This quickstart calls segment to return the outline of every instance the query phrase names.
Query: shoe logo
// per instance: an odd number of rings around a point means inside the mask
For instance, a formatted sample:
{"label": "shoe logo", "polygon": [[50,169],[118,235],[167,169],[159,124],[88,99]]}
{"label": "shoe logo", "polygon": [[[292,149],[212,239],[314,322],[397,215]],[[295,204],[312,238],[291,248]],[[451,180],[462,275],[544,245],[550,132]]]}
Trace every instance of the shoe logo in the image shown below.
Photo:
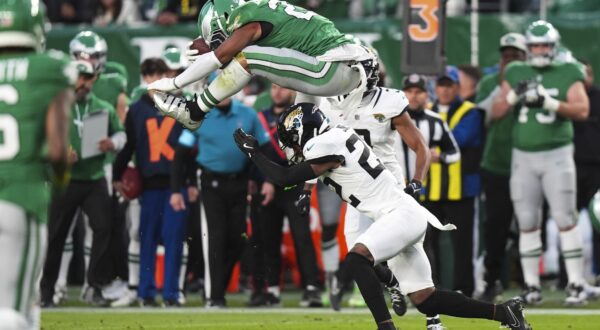
{"label": "shoe logo", "polygon": [[245,144],[244,142],[243,147],[249,149],[253,149],[253,147],[249,146],[246,142]]}
{"label": "shoe logo", "polygon": [[520,324],[519,320],[518,320],[513,312],[510,307],[507,307],[507,309],[511,318],[512,318],[512,324],[509,324],[510,327],[519,327],[520,325]]}

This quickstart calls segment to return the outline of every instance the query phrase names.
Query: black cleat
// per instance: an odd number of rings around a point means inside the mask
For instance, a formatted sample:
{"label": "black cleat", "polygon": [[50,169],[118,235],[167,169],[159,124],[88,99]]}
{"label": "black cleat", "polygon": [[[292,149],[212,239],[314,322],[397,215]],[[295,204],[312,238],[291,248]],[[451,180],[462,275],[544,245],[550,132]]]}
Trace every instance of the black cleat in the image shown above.
{"label": "black cleat", "polygon": [[332,275],[330,280],[329,297],[331,307],[336,311],[340,311],[341,310],[341,306],[343,294],[342,282],[340,284],[336,275]]}
{"label": "black cleat", "polygon": [[497,306],[497,308],[501,308],[505,309],[508,320],[506,322],[502,322],[502,325],[512,330],[531,330],[532,328],[526,320],[524,316],[523,309],[524,309],[521,300],[516,298],[514,298]]}
{"label": "black cleat", "polygon": [[262,292],[256,292],[256,291],[251,294],[250,300],[246,303],[247,308],[248,307],[257,307],[266,306],[265,294]]}
{"label": "black cleat", "polygon": [[407,304],[404,295],[402,294],[398,285],[391,287],[386,286],[387,290],[390,295],[391,300],[393,309],[396,314],[396,315],[401,316],[405,315],[407,311]]}
{"label": "black cleat", "polygon": [[491,284],[486,284],[486,286],[484,290],[479,297],[479,299],[486,302],[493,303],[498,299],[502,292],[502,286],[500,282],[495,280],[494,284],[490,285]]}
{"label": "black cleat", "polygon": [[314,286],[312,285],[308,285],[302,296],[302,298],[300,302],[300,306],[303,307],[323,307],[323,303],[321,298],[321,294],[319,290]]}

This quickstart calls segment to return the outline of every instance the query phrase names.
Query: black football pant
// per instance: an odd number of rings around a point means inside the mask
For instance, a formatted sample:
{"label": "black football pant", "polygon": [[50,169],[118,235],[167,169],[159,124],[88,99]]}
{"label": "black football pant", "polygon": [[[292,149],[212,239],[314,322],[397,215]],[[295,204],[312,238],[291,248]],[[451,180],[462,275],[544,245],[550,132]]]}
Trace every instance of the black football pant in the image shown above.
{"label": "black football pant", "polygon": [[[465,295],[470,297],[474,290],[474,275],[473,242],[475,207],[475,198],[471,197],[456,201],[425,202],[424,206],[439,219],[443,223],[450,222],[456,225],[458,229],[450,232],[453,248],[453,255],[454,261],[453,268],[454,282],[452,290],[459,290]],[[424,247],[431,264],[434,283],[438,284],[440,263],[439,235],[442,232],[429,225],[427,231],[424,243]]]}
{"label": "black football pant", "polygon": [[98,180],[88,181],[82,181],[72,180],[63,193],[57,192],[54,196],[50,207],[48,227],[48,246],[41,284],[42,299],[50,302],[54,294],[54,287],[58,276],[64,245],[72,222],[78,207],[89,217],[89,224],[93,232],[93,238],[89,265],[87,275],[89,285],[98,288],[110,282],[113,271],[112,258],[109,252],[109,248],[113,226],[112,202],[108,192],[107,181],[103,178]]}
{"label": "black football pant", "polygon": [[202,170],[201,179],[201,187],[202,201],[206,216],[202,220],[202,236],[208,240],[207,249],[204,253],[205,257],[205,294],[207,299],[219,301],[225,298],[225,291],[235,264],[239,260],[246,241],[246,224],[247,190],[248,179],[243,175],[219,175]]}
{"label": "black football pant", "polygon": [[500,279],[503,264],[505,259],[506,251],[506,245],[513,217],[513,206],[510,195],[509,181],[510,177],[496,174],[483,170],[481,174],[485,198],[485,212],[486,220],[484,224],[484,237],[485,251],[484,263],[486,271],[484,279],[488,285],[494,285],[495,281]]}

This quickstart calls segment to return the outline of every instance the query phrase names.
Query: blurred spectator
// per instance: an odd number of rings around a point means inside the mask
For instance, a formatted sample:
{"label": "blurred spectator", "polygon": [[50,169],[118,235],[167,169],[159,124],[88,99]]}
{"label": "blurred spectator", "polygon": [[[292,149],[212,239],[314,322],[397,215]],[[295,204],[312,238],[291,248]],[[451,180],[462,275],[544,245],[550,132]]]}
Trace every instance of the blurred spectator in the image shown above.
{"label": "blurred spectator", "polygon": [[146,59],[142,64],[140,70],[142,77],[142,83],[140,86],[136,86],[132,91],[130,95],[130,102],[133,103],[137,101],[141,96],[145,94],[147,90],[146,85],[163,77],[169,69],[165,63],[162,59]]}
{"label": "blurred spectator", "polygon": [[458,66],[459,74],[460,87],[459,94],[462,99],[467,101],[474,102],[476,97],[477,85],[481,78],[481,72],[477,67],[467,64]]}
{"label": "blurred spectator", "polygon": [[[301,186],[297,186],[291,189],[284,189],[261,178],[249,193],[251,197],[253,213],[252,218],[255,266],[254,273],[254,291],[247,306],[280,305],[281,261],[281,250],[283,219],[287,217],[292,235],[303,286],[305,291],[300,304],[304,307],[321,307],[322,303],[319,290],[317,289],[318,275],[318,269],[315,250],[311,236],[308,212],[300,214],[296,206],[296,202],[302,194],[306,194]],[[277,137],[277,121],[280,114],[289,106],[293,104],[295,93],[291,90],[272,84],[271,91],[273,106],[257,114],[263,127],[270,135],[272,150],[268,155],[269,159],[283,165],[288,165],[286,155],[281,151]],[[268,289],[264,293],[265,283]]]}
{"label": "blurred spectator", "polygon": [[505,67],[513,61],[522,61],[526,60],[527,49],[524,36],[517,33],[508,33],[501,38],[499,50],[500,54],[499,71],[485,76],[479,84],[476,100],[478,107],[486,112],[486,121],[488,127],[481,165],[482,169],[481,174],[483,190],[485,195],[485,214],[484,233],[485,255],[484,260],[485,272],[484,277],[485,287],[479,299],[492,303],[503,290],[499,282],[504,263],[506,244],[514,213],[509,186],[512,145],[512,133],[515,117],[509,113],[492,113],[492,103],[500,91],[500,85],[502,81]]}
{"label": "blurred spectator", "polygon": [[[77,67],[80,71],[79,78],[75,86],[77,100],[71,110],[72,120],[69,139],[71,145],[70,160],[73,164],[71,172],[71,180],[64,193],[55,195],[50,207],[48,248],[41,285],[42,295],[42,306],[53,306],[53,296],[62,256],[65,240],[77,209],[81,207],[88,217],[93,234],[91,253],[87,276],[90,290],[86,290],[83,296],[86,301],[95,305],[106,306],[107,302],[100,289],[111,281],[111,257],[109,251],[113,222],[111,202],[105,177],[104,164],[106,153],[120,150],[126,142],[126,135],[112,105],[96,97],[91,91],[94,83],[98,77],[98,67],[84,61],[79,61]],[[91,115],[104,115],[108,117],[107,137],[98,142],[99,155],[82,158],[82,137],[85,119]]]}
{"label": "blurred spectator", "polygon": [[[132,104],[126,118],[125,127],[127,135],[127,143],[115,160],[113,176],[115,189],[121,192],[126,188],[120,180],[134,152],[136,166],[139,170],[142,178],[142,193],[140,197],[141,210],[139,222],[140,260],[139,284],[137,294],[143,306],[156,306],[155,296],[156,294],[155,273],[156,249],[160,241],[165,248],[164,271],[164,282],[162,290],[163,303],[168,306],[179,306],[179,281],[186,224],[186,210],[180,186],[175,190],[171,190],[171,167],[175,153],[174,149],[183,129],[181,125],[171,118],[162,116],[155,110],[151,92],[141,95],[140,100]],[[148,67],[154,67],[157,71],[150,74],[157,75],[161,70],[160,59],[148,59],[142,63],[143,71],[149,72]],[[178,195],[177,203],[173,203],[173,195]],[[190,200],[197,198],[197,192],[194,196],[190,195]],[[134,296],[130,293],[129,298]]]}
{"label": "blurred spectator", "polygon": [[[457,68],[448,66],[444,75],[437,78],[435,90],[437,98],[432,110],[445,120],[453,134],[460,149],[461,161],[453,164],[447,164],[439,162],[432,162],[427,180],[424,206],[439,219],[449,219],[461,229],[451,232],[454,258],[454,283],[450,289],[460,291],[467,296],[471,296],[474,290],[474,285],[473,232],[476,215],[475,211],[476,199],[480,192],[479,165],[483,141],[483,116],[473,103],[463,100],[459,94],[459,76]],[[432,262],[432,268],[435,280],[438,274],[440,253],[439,246],[439,231],[433,230],[431,226],[426,233],[425,243],[426,251]]]}
{"label": "blurred spectator", "polygon": [[[437,114],[428,108],[428,95],[426,87],[427,86],[425,77],[415,74],[410,74],[405,77],[403,81],[402,88],[409,102],[408,108],[408,112],[416,126],[421,132],[430,149],[432,162],[438,162],[446,164],[450,164],[455,163],[460,160],[460,151],[452,133],[449,128],[447,123]],[[396,153],[404,157],[399,161],[404,167],[404,174],[405,178],[410,178],[414,177],[416,154],[401,140],[402,152]]]}
{"label": "blurred spectator", "polygon": [[[586,62],[585,64],[586,72],[586,77],[584,82],[589,99],[590,105],[590,113],[587,120],[581,122],[573,121],[574,133],[575,158],[577,178],[577,209],[580,211],[587,207],[593,195],[600,187],[600,144],[597,142],[600,141],[600,89],[594,85],[594,75],[591,64]],[[593,232],[595,275],[600,275],[600,234],[594,230]]]}
{"label": "blurred spectator", "polygon": [[70,23],[91,23],[95,15],[96,3],[99,0],[44,0],[48,11],[48,17],[51,22]]}
{"label": "blurred spectator", "polygon": [[[207,114],[204,124],[197,130],[193,132],[185,130],[178,141],[180,146],[175,153],[188,153],[197,145],[198,151],[197,162],[201,169],[201,185],[202,200],[206,215],[202,220],[203,237],[207,240],[207,250],[205,250],[205,283],[206,307],[211,308],[226,307],[225,290],[234,267],[240,257],[245,243],[246,227],[246,215],[248,184],[248,170],[249,160],[237,147],[232,138],[235,129],[242,128],[250,134],[256,136],[261,146],[269,145],[269,136],[262,126],[254,110],[234,100],[226,99],[217,105],[217,107]],[[175,173],[181,173],[181,170],[174,169]]]}
{"label": "blurred spectator", "polygon": [[97,26],[105,26],[113,24],[125,25],[134,23],[139,21],[138,12],[139,14],[138,8],[139,6],[136,0],[99,0],[97,5],[95,17],[94,16],[93,24]]}
{"label": "blurred spectator", "polygon": [[206,2],[206,0],[168,0],[166,7],[159,13],[156,19],[157,23],[161,25],[172,25],[181,22],[197,22],[200,11],[202,7]]}

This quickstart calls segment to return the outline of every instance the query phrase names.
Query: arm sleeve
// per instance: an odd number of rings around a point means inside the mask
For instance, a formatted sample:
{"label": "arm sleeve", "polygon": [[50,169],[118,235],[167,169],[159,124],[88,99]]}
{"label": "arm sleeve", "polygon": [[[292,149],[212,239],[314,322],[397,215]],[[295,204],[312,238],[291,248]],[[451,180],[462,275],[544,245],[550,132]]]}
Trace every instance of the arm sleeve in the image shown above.
{"label": "arm sleeve", "polygon": [[442,135],[440,142],[440,147],[441,151],[440,156],[440,160],[444,163],[448,164],[456,162],[460,159],[460,151],[457,143],[454,137],[447,124],[442,121],[442,126],[443,130]]}
{"label": "arm sleeve", "polygon": [[132,111],[129,111],[126,116],[125,123],[125,133],[127,137],[125,144],[119,153],[118,153],[113,165],[113,180],[119,181],[126,167],[134,152],[136,143],[135,134],[132,116]]}
{"label": "arm sleeve", "polygon": [[252,161],[261,172],[266,175],[269,181],[283,187],[299,184],[318,177],[314,172],[309,162],[304,162],[287,167],[282,166],[267,159],[261,152],[256,152],[251,158]]}
{"label": "arm sleeve", "polygon": [[473,143],[480,142],[481,138],[481,126],[482,120],[480,110],[476,109],[473,109],[462,118],[452,131],[452,133],[460,149],[461,148],[471,146]]}

